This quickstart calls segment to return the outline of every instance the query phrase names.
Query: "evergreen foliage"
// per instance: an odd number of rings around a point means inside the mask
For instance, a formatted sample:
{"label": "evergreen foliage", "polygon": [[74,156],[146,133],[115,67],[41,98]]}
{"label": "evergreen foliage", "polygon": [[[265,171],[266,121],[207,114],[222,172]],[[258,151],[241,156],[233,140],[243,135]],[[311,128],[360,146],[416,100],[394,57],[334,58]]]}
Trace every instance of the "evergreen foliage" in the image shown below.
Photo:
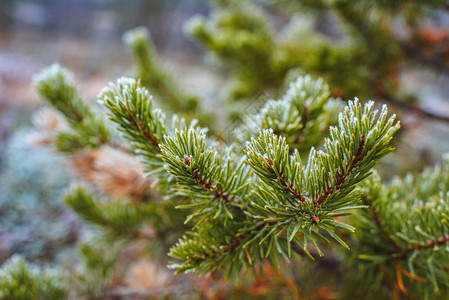
{"label": "evergreen foliage", "polygon": [[[447,295],[449,280],[446,268],[448,261],[448,238],[447,234],[448,214],[448,187],[449,161],[446,155],[441,166],[426,170],[422,173],[414,176],[410,174],[402,179],[396,178],[388,185],[382,185],[378,176],[374,176],[366,182],[363,201],[370,208],[355,217],[354,224],[358,229],[356,236],[357,240],[360,245],[356,251],[358,256],[356,261],[366,273],[374,274],[378,279],[374,281],[379,283],[383,281],[397,282],[397,288],[406,295],[421,295],[427,299],[437,297],[437,295]],[[377,286],[371,283],[369,289]]]}
{"label": "evergreen foliage", "polygon": [[99,97],[104,103],[109,110],[111,120],[119,124],[119,129],[125,133],[126,138],[132,141],[133,147],[135,151],[145,158],[145,163],[155,169],[162,167],[162,162],[159,156],[160,150],[159,144],[166,132],[165,119],[165,114],[159,109],[153,109],[152,105],[152,101],[147,90],[141,86],[140,81],[128,78],[122,78],[117,81],[117,85],[111,85],[100,93]]}
{"label": "evergreen foliage", "polygon": [[73,77],[69,72],[58,64],[53,64],[35,78],[34,84],[41,95],[55,108],[64,115],[70,125],[70,129],[60,132],[55,143],[59,150],[65,152],[71,152],[87,148],[98,147],[111,141],[111,135],[103,119],[94,112],[82,99],[74,84]]}
{"label": "evergreen foliage", "polygon": [[[158,55],[147,30],[139,28],[126,34],[124,39],[136,62],[136,79],[123,77],[103,89],[97,97],[105,112],[91,108],[80,96],[68,71],[58,65],[52,65],[35,78],[35,84],[40,94],[68,120],[68,127],[59,132],[55,143],[59,150],[72,156],[106,146],[113,147],[140,161],[153,184],[144,198],[114,197],[85,185],[77,185],[65,195],[65,203],[94,229],[94,238],[80,246],[81,267],[71,273],[71,278],[32,266],[16,256],[3,265],[0,274],[0,294],[3,299],[61,299],[71,293],[88,297],[104,297],[113,286],[121,255],[128,245],[144,244],[139,254],[160,257],[170,256],[169,266],[178,273],[221,274],[237,282],[250,272],[257,276],[273,266],[274,270],[295,264],[294,259],[303,259],[305,265],[334,261],[343,276],[337,280],[338,298],[367,298],[444,299],[449,296],[448,252],[448,184],[449,160],[446,156],[442,166],[384,183],[373,169],[379,160],[392,151],[391,140],[400,127],[394,114],[389,116],[386,104],[377,109],[373,101],[343,101],[338,96],[374,96],[405,107],[409,107],[395,97],[399,95],[399,63],[419,63],[431,66],[444,52],[435,52],[436,57],[423,56],[425,48],[435,46],[415,33],[419,30],[420,15],[412,10],[419,6],[420,12],[445,6],[444,2],[403,1],[399,3],[362,1],[353,4],[345,0],[278,2],[285,7],[299,7],[313,15],[305,24],[294,20],[276,36],[263,9],[251,1],[217,0],[209,18],[196,16],[186,26],[186,31],[215,55],[236,76],[236,83],[229,94],[231,99],[248,99],[263,91],[271,91],[276,99],[269,99],[257,114],[248,116],[236,131],[237,142],[223,141],[215,133],[216,124],[201,111],[199,98],[185,94],[159,62]],[[310,33],[314,16],[334,13],[349,43],[337,44],[328,37]],[[407,17],[403,21],[413,33],[401,40],[392,26],[395,16],[405,13]],[[186,112],[180,118],[175,114],[169,123],[163,110],[155,107],[154,102],[169,112]],[[315,268],[301,269],[309,278]],[[369,7],[371,14],[363,14]]]}
{"label": "evergreen foliage", "polygon": [[6,262],[2,266],[0,270],[0,295],[1,299],[10,300],[32,300],[47,299],[51,300],[66,299],[67,291],[62,276],[54,270],[48,269],[44,270],[34,265],[30,265],[22,258],[18,256],[13,256]]}
{"label": "evergreen foliage", "polygon": [[302,154],[307,155],[310,147],[319,145],[327,134],[330,125],[335,125],[339,113],[343,108],[343,102],[330,97],[330,93],[329,86],[322,79],[314,80],[311,76],[307,75],[298,77],[295,81],[291,83],[284,96],[278,100],[269,99],[259,113],[247,117],[245,127],[242,129],[243,135],[238,137],[242,143],[251,138],[251,135],[265,129],[272,129],[275,134],[284,136],[292,149],[296,148]]}
{"label": "evergreen foliage", "polygon": [[[404,93],[402,86],[401,72],[420,67],[436,71],[441,74],[447,74],[449,69],[448,59],[447,34],[443,28],[425,23],[442,11],[447,11],[446,1],[361,1],[353,2],[344,0],[290,1],[277,0],[271,1],[248,1],[222,0],[213,2],[212,11],[208,17],[194,16],[185,26],[186,32],[235,75],[235,84],[230,93],[230,99],[245,99],[252,98],[263,90],[277,93],[282,86],[290,81],[292,74],[307,73],[322,77],[331,84],[334,97],[350,98],[357,97],[375,97],[406,110],[414,111],[427,117],[443,120],[447,119],[439,114],[409,105],[406,102],[416,101],[416,95]],[[292,16],[291,21],[278,31],[269,20],[270,9]],[[325,18],[331,19],[332,26],[330,32],[317,32],[316,27],[322,27]]]}
{"label": "evergreen foliage", "polygon": [[[373,102],[366,104],[363,109],[358,100],[351,102],[339,116],[339,127],[330,129],[331,137],[324,142],[325,152],[312,149],[304,167],[297,150],[291,157],[285,139],[274,134],[272,130],[263,130],[257,138],[247,143],[247,160],[233,165],[230,151],[222,160],[214,145],[207,147],[204,133],[193,129],[175,130],[173,136],[165,135],[163,143],[154,142],[162,139],[163,118],[159,110],[152,108],[147,90],[141,87],[137,80],[122,78],[101,92],[100,97],[111,114],[111,119],[119,125],[133,145],[136,151],[145,158],[144,162],[149,169],[159,170],[159,160],[164,161],[166,170],[176,178],[177,186],[174,192],[192,199],[191,203],[180,207],[193,209],[194,213],[189,216],[188,220],[200,217],[191,233],[180,241],[170,252],[173,257],[183,260],[184,264],[172,264],[181,271],[195,270],[206,272],[227,266],[229,275],[237,275],[241,269],[259,263],[267,256],[273,264],[278,264],[280,257],[291,257],[291,242],[299,245],[308,253],[307,245],[311,243],[319,250],[315,237],[329,240],[318,231],[323,231],[338,242],[347,247],[334,229],[353,230],[351,226],[335,221],[341,212],[358,207],[358,194],[353,192],[355,185],[367,176],[377,160],[392,150],[389,145],[392,136],[399,127],[394,121],[394,117],[387,120],[386,106],[381,113],[373,110]],[[317,87],[313,98],[321,103],[326,89],[320,86],[319,82],[311,85]],[[289,91],[289,97],[302,99],[306,98],[304,89],[293,89]],[[279,242],[286,237],[281,235],[284,231],[288,237],[284,243]],[[294,114],[303,112],[304,106],[296,105],[301,109]]]}
{"label": "evergreen foliage", "polygon": [[271,28],[269,28],[267,18],[257,7],[236,1],[217,1],[217,7],[208,20],[201,16],[194,16],[186,25],[186,30],[193,38],[215,54],[223,63],[234,71],[239,81],[244,81],[232,88],[232,98],[237,99],[257,94],[265,87],[279,85],[288,68],[286,64],[292,62],[282,56],[282,51],[277,50]]}
{"label": "evergreen foliage", "polygon": [[142,81],[143,85],[155,92],[154,96],[168,104],[168,108],[174,108],[182,111],[193,112],[197,109],[199,102],[198,97],[188,96],[179,90],[178,86],[167,72],[160,65],[156,50],[150,38],[150,34],[146,28],[140,27],[127,32],[124,36],[123,39],[135,60],[137,67],[136,74]]}
{"label": "evergreen foliage", "polygon": [[202,123],[212,126],[214,124],[208,124],[211,116],[202,109],[201,102],[198,96],[188,95],[185,91],[181,90],[171,75],[161,64],[156,50],[150,38],[150,34],[146,28],[142,27],[138,27],[125,33],[123,40],[130,51],[134,60],[136,67],[135,73],[136,77],[140,78],[143,85],[152,91],[152,95],[157,99],[159,104],[165,109],[174,112],[182,111],[185,117],[189,120],[196,118]]}

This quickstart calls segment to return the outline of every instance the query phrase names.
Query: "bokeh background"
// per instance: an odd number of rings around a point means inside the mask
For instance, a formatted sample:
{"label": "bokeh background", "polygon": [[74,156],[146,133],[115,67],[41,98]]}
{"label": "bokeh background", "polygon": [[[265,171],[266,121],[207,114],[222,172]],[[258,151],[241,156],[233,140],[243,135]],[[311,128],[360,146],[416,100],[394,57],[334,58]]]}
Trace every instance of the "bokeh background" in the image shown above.
{"label": "bokeh background", "polygon": [[[15,253],[24,255],[29,260],[37,263],[60,262],[70,263],[76,241],[83,232],[80,222],[61,202],[62,193],[69,185],[74,176],[66,159],[51,147],[38,145],[33,140],[33,115],[44,103],[32,85],[33,76],[43,68],[54,62],[59,62],[74,72],[78,86],[87,101],[95,102],[97,93],[110,81],[131,72],[131,58],[121,40],[124,32],[137,26],[144,26],[151,29],[152,38],[164,63],[187,89],[197,89],[201,93],[210,93],[220,82],[207,74],[202,58],[202,50],[185,36],[182,24],[195,13],[207,14],[209,10],[208,4],[201,0],[185,1],[142,0],[132,1],[71,0],[63,1],[56,0],[24,1],[7,0],[0,2],[0,264]],[[206,88],[198,89],[198,84],[203,84]]]}

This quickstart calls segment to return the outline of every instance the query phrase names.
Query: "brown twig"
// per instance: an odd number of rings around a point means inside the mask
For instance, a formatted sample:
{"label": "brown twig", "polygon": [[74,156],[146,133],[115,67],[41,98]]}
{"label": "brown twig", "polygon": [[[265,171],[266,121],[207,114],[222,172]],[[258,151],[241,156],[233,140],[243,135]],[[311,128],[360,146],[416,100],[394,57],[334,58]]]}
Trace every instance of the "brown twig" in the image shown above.
{"label": "brown twig", "polygon": [[442,236],[436,241],[432,241],[430,240],[426,242],[428,243],[423,244],[413,245],[409,246],[405,251],[401,251],[405,254],[411,253],[412,252],[422,250],[427,250],[436,247],[444,245],[449,242],[449,236]]}
{"label": "brown twig", "polygon": [[136,122],[135,118],[135,114],[133,110],[130,110],[131,117],[131,124],[136,130],[141,131],[142,131],[144,135],[153,146],[160,152],[160,148],[159,143],[155,137],[150,133],[145,125],[144,121],[142,119],[138,119],[138,122]]}
{"label": "brown twig", "polygon": [[384,92],[380,94],[380,98],[381,97],[387,102],[406,111],[417,114],[417,115],[440,121],[449,123],[449,116],[442,115],[431,112],[426,110],[419,105],[413,104],[408,103],[404,101],[402,101],[389,94]]}
{"label": "brown twig", "polygon": [[[145,137],[149,140],[152,145],[157,148],[158,151],[160,151],[159,143],[158,142],[153,135],[150,134],[143,121],[144,120],[140,120],[140,121],[139,125],[143,132]],[[134,121],[134,123],[137,127],[137,125]]]}
{"label": "brown twig", "polygon": [[377,211],[370,201],[368,201],[366,196],[363,199],[364,203],[368,206],[373,216],[374,221],[376,226],[384,237],[391,245],[394,249],[394,254],[401,254],[400,258],[401,257],[405,256],[415,251],[427,250],[436,247],[444,245],[449,243],[449,236],[443,236],[438,239],[439,240],[433,241],[430,240],[426,242],[428,243],[410,245],[408,248],[404,249],[399,246],[392,238],[390,234],[387,232],[382,223]]}
{"label": "brown twig", "polygon": [[266,161],[271,167],[267,168],[273,176],[273,179],[278,179],[285,190],[287,192],[291,195],[293,199],[297,199],[303,202],[307,200],[307,198],[298,192],[297,188],[293,186],[293,184],[286,179],[285,175],[281,170],[277,170],[278,175],[279,173],[279,178],[276,172],[271,168],[274,166],[274,162],[270,159],[266,157]]}
{"label": "brown twig", "polygon": [[[331,194],[338,190],[342,189],[342,186],[346,180],[345,172],[343,170],[339,170],[334,185],[335,191],[331,185],[327,186],[325,191],[321,192],[323,193],[315,199],[315,204],[318,205],[322,204]],[[357,152],[354,157],[350,165],[349,160],[346,164],[346,173],[349,174],[353,172],[356,167],[358,167],[358,163],[363,159],[362,155],[363,149],[365,145],[365,137],[366,136],[362,135],[359,144]]]}
{"label": "brown twig", "polygon": [[391,245],[393,247],[395,252],[398,253],[403,252],[402,248],[392,239],[390,235],[385,229],[380,219],[377,211],[370,201],[369,202],[366,196],[363,199],[364,204],[368,206],[373,216],[374,221],[376,225],[376,226],[384,237]]}
{"label": "brown twig", "polygon": [[[247,211],[247,208],[244,206],[239,202],[233,196],[229,195],[222,191],[221,187],[217,185],[217,186],[212,185],[209,181],[202,176],[197,168],[196,168],[192,170],[187,169],[187,171],[198,184],[204,187],[205,190],[213,193],[214,200],[215,199],[220,199],[224,201],[225,203],[229,203],[231,202],[235,204],[243,211]],[[189,157],[185,157],[184,159],[184,163],[186,167],[190,166],[191,162]]]}

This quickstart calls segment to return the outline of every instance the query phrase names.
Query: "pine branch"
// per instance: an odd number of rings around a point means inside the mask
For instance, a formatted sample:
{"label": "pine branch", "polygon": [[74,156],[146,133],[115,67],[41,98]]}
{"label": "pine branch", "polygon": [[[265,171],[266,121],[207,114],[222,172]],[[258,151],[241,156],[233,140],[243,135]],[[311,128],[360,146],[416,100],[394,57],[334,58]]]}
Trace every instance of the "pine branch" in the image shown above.
{"label": "pine branch", "polygon": [[55,108],[65,116],[71,126],[71,130],[60,132],[56,141],[56,145],[60,151],[69,152],[80,150],[87,147],[95,148],[105,144],[111,143],[112,138],[112,134],[101,117],[96,114],[82,99],[77,90],[74,83],[72,74],[58,64],[53,65],[45,69],[35,77],[34,84],[41,95]]}
{"label": "pine branch", "polygon": [[428,240],[425,244],[410,245],[405,251],[400,251],[404,254],[408,254],[417,251],[425,250],[434,249],[438,247],[446,245],[449,241],[449,237],[447,236],[441,236],[435,241]]}
{"label": "pine branch", "polygon": [[284,173],[280,170],[273,171],[274,163],[270,158],[266,158],[267,163],[272,167],[268,169],[271,174],[272,174],[272,178],[277,180],[282,187],[283,187],[285,192],[290,193],[292,198],[300,201],[303,202],[307,200],[307,198],[299,193],[296,187],[294,187],[292,183],[288,181],[287,180]]}
{"label": "pine branch", "polygon": [[1,298],[6,300],[10,299],[19,300],[34,300],[47,299],[51,300],[66,299],[68,292],[68,288],[66,280],[59,270],[47,268],[41,268],[36,265],[32,265],[25,261],[25,259],[18,255],[14,255],[1,266],[0,271],[0,294]]}
{"label": "pine branch", "polygon": [[235,74],[238,79],[231,92],[231,97],[236,100],[253,96],[264,89],[282,84],[284,76],[287,71],[278,61],[273,34],[266,17],[258,7],[244,2],[225,1],[213,9],[209,19],[199,15],[193,16],[185,25],[185,31],[196,41],[216,56],[226,68],[230,68]]}
{"label": "pine branch", "polygon": [[248,117],[247,121],[242,131],[246,134],[238,138],[246,141],[254,132],[258,132],[264,129],[272,129],[275,134],[284,136],[292,149],[296,148],[302,153],[306,154],[310,147],[315,146],[322,142],[323,137],[328,133],[329,126],[334,124],[337,119],[338,114],[343,108],[342,102],[331,98],[329,87],[321,78],[315,79],[308,75],[304,76],[299,76],[294,82],[290,83],[288,90],[280,100],[269,100],[257,115]]}
{"label": "pine branch", "polygon": [[372,203],[368,201],[367,197],[362,197],[364,203],[369,209],[371,211],[374,222],[379,230],[382,234],[384,238],[388,241],[395,250],[397,252],[403,252],[403,250],[398,245],[391,237],[389,233],[387,232],[382,223],[378,213],[376,209],[372,204]]}
{"label": "pine branch", "polygon": [[81,263],[76,272],[71,276],[71,284],[76,287],[77,295],[84,295],[92,297],[104,294],[107,289],[112,285],[114,278],[117,274],[115,267],[117,263],[119,254],[123,249],[124,244],[119,242],[117,243],[105,242],[100,239],[94,237],[87,242],[84,242],[79,245],[79,254],[81,259]]}
{"label": "pine branch", "polygon": [[[256,174],[263,182],[256,193],[259,199],[257,205],[259,214],[265,215],[262,220],[275,223],[285,222],[291,218],[303,225],[301,230],[310,231],[314,225],[329,232],[331,226],[335,226],[348,230],[352,228],[333,221],[332,211],[347,210],[357,206],[357,193],[353,193],[356,184],[369,175],[369,172],[376,160],[390,152],[388,144],[392,136],[399,127],[394,121],[394,117],[386,121],[386,107],[376,121],[377,111],[372,110],[373,103],[367,104],[363,111],[357,100],[355,103],[350,102],[344,113],[340,114],[339,123],[339,128],[331,128],[331,139],[326,139],[324,146],[327,152],[318,152],[312,149],[309,156],[308,164],[304,167],[297,152],[290,157],[285,139],[274,135],[272,131],[263,131],[257,140],[253,139],[247,146],[248,162]],[[337,241],[342,242],[337,236]]]}
{"label": "pine branch", "polygon": [[90,109],[81,98],[75,86],[72,74],[58,64],[54,64],[45,69],[34,78],[34,84],[39,93],[51,104],[66,117],[68,121],[75,125],[88,121],[94,116]]}
{"label": "pine branch", "polygon": [[[307,165],[304,166],[297,151],[290,155],[286,139],[275,135],[272,130],[265,130],[257,137],[246,144],[247,163],[260,180],[259,185],[253,186],[258,180],[252,179],[251,188],[255,192],[241,199],[251,203],[245,212],[246,218],[233,221],[225,228],[219,230],[212,218],[209,223],[201,224],[196,230],[180,240],[176,246],[171,249],[170,256],[182,260],[183,264],[173,263],[172,266],[182,272],[195,270],[201,274],[226,266],[228,274],[237,276],[236,271],[242,268],[250,268],[268,258],[271,263],[278,266],[280,257],[289,258],[292,254],[292,244],[300,246],[307,255],[311,256],[307,245],[312,244],[322,256],[315,237],[329,241],[318,230],[322,230],[339,243],[347,247],[344,241],[335,233],[335,229],[354,230],[351,226],[336,221],[335,217],[348,214],[343,211],[361,207],[358,192],[354,190],[357,183],[367,177],[376,161],[392,150],[388,145],[393,135],[400,126],[394,123],[394,116],[387,120],[387,111],[385,106],[380,114],[374,110],[372,101],[363,107],[356,101],[350,103],[340,115],[338,128],[331,128],[331,138],[325,140],[324,148],[327,152],[311,150]],[[186,165],[192,166],[193,158],[211,156],[214,151],[207,152],[193,140],[195,132],[191,131],[192,138],[187,138],[187,132],[181,137],[163,146],[164,151],[171,148],[176,158],[170,158],[171,163],[176,161],[176,176],[184,178]],[[179,150],[188,147],[199,151],[190,156]],[[214,160],[208,158],[209,164]],[[207,165],[210,170],[214,168]]]}
{"label": "pine branch", "polygon": [[[398,297],[445,298],[449,293],[449,236],[449,159],[439,168],[384,185],[375,180],[365,181],[376,162],[391,151],[390,142],[399,126],[383,107],[381,112],[374,110],[372,101],[363,107],[358,101],[350,102],[343,112],[341,102],[330,98],[330,89],[322,80],[304,76],[297,79],[279,101],[269,100],[248,130],[245,143],[254,132],[260,133],[245,144],[246,155],[235,149],[221,150],[224,145],[212,143],[195,123],[174,118],[172,126],[167,126],[163,112],[153,108],[149,92],[136,79],[122,78],[102,91],[99,97],[107,109],[110,119],[115,122],[147,168],[148,174],[156,174],[165,185],[160,190],[172,200],[159,203],[129,203],[117,201],[103,203],[79,188],[65,200],[84,220],[101,228],[110,240],[146,238],[154,244],[187,229],[175,223],[186,215],[175,211],[171,201],[188,199],[189,203],[178,206],[191,212],[187,219],[196,225],[169,251],[177,262],[170,265],[179,272],[194,271],[201,274],[223,269],[238,281],[241,270],[261,268],[265,259],[277,267],[280,260],[306,255],[313,257],[323,255],[319,246],[320,239],[329,242],[329,237],[348,248],[339,231],[357,231],[353,255],[347,259],[352,271],[371,287],[384,285]],[[391,21],[406,18],[410,23],[421,21],[419,14],[429,8],[446,9],[444,1],[405,0],[400,3],[363,1],[353,4],[346,0],[300,2],[321,12],[334,11],[350,29],[346,34],[355,42],[343,47],[321,38],[306,39],[306,34],[287,40],[276,39],[265,15],[256,7],[232,0],[219,0],[209,20],[197,16],[185,27],[195,38],[218,57],[237,77],[238,83],[232,91],[233,98],[244,98],[266,89],[282,86],[288,71],[302,69],[319,73],[339,84],[334,95],[353,92],[379,95],[390,103],[419,115],[447,122],[449,118],[396,99],[390,88],[397,88],[399,62],[414,61],[445,73],[449,70],[447,64],[438,64],[437,55],[427,55],[419,46],[398,42]],[[57,145],[60,150],[69,151],[115,144],[107,124],[83,101],[67,71],[56,64],[37,77],[35,83],[42,96],[68,119],[71,128],[58,136]],[[158,56],[147,31],[138,28],[124,37],[136,61],[138,75],[159,101],[172,109],[186,111],[188,120],[197,112],[202,121],[211,122],[199,109],[197,98],[185,94],[158,62]],[[65,287],[59,285],[59,277],[44,278],[45,273],[20,263],[12,269],[8,263],[0,272],[0,297],[15,299],[44,299],[61,298],[67,295]],[[98,270],[85,276],[87,288],[103,293],[114,261],[110,259],[111,249],[103,250],[87,257]],[[114,290],[99,297],[152,297],[152,293],[122,293]],[[339,217],[350,215],[352,210],[367,207],[349,219]],[[57,297],[46,294],[49,290],[56,292]],[[406,55],[400,60],[396,60],[401,53]],[[146,225],[153,229],[145,232]]]}
{"label": "pine branch", "polygon": [[244,181],[248,178],[248,172],[242,161],[235,166],[231,161],[230,153],[225,154],[224,160],[220,157],[216,150],[211,147],[207,150],[205,136],[203,132],[197,132],[192,129],[186,129],[182,131],[175,131],[174,137],[165,136],[163,145],[161,143],[162,154],[162,158],[167,165],[166,168],[168,172],[176,177],[178,185],[176,190],[178,194],[191,198],[193,202],[190,204],[179,206],[185,208],[193,208],[196,210],[188,219],[201,215],[207,218],[218,218],[221,212],[225,212],[226,218],[234,218],[233,213],[229,208],[233,207],[243,211],[247,210],[242,203],[242,197],[247,191],[248,184]]}
{"label": "pine branch", "polygon": [[322,192],[321,195],[317,195],[314,201],[317,206],[321,204],[333,193],[342,189],[342,185],[344,184],[347,179],[345,175],[345,169],[347,174],[353,173],[358,166],[362,159],[363,150],[365,146],[365,136],[362,134],[360,137],[359,145],[356,153],[352,153],[353,157],[352,162],[347,161],[345,167],[338,171],[338,176],[334,180],[334,187],[327,185],[325,191]]}
{"label": "pine branch", "polygon": [[[359,228],[356,235],[360,245],[355,250],[359,258],[370,263],[365,263],[366,268],[373,269],[379,264],[383,264],[386,272],[398,272],[398,279],[403,280],[401,274],[405,274],[408,279],[400,284],[401,291],[422,296],[426,295],[434,297],[438,295],[446,294],[449,289],[447,270],[445,268],[449,263],[446,253],[449,248],[449,240],[447,236],[448,210],[449,212],[447,189],[449,185],[448,167],[449,161],[446,156],[443,167],[425,170],[422,174],[413,176],[409,175],[402,179],[395,179],[390,185],[382,185],[379,178],[367,182],[366,200],[371,210],[356,216],[354,226]],[[408,270],[397,267],[403,264],[406,265]]]}
{"label": "pine branch", "polygon": [[212,129],[213,124],[210,124],[211,116],[203,111],[198,97],[194,96],[188,95],[177,86],[179,86],[168,72],[163,67],[159,62],[160,58],[158,57],[156,49],[151,40],[150,34],[146,28],[142,27],[138,27],[125,33],[123,40],[131,52],[137,67],[136,76],[142,80],[143,85],[152,91],[153,95],[160,105],[172,111],[182,111],[185,117],[190,120],[195,116],[201,122],[207,122]]}
{"label": "pine branch", "polygon": [[141,228],[146,218],[145,209],[141,210],[134,205],[122,201],[118,201],[111,203],[102,204],[94,200],[93,196],[87,193],[84,189],[79,186],[65,196],[65,203],[69,206],[86,221],[97,226],[106,232],[111,237],[138,239],[153,240],[157,235],[151,230],[142,230]]}
{"label": "pine branch", "polygon": [[146,89],[142,87],[140,82],[130,78],[123,77],[117,80],[116,84],[111,83],[109,86],[101,91],[98,97],[108,110],[108,114],[110,119],[119,125],[119,129],[130,142],[136,153],[143,157],[143,161],[151,171],[157,172],[162,170],[162,161],[160,157],[160,149],[159,144],[162,140],[164,135],[167,131],[165,124],[165,115],[161,110],[152,108],[152,99]]}
{"label": "pine branch", "polygon": [[[320,253],[314,236],[328,240],[317,231],[321,228],[342,245],[347,246],[335,233],[333,227],[352,231],[353,227],[334,221],[335,217],[346,214],[339,211],[358,208],[358,194],[353,191],[357,183],[367,176],[375,161],[392,150],[387,146],[398,125],[393,123],[393,118],[387,121],[385,107],[378,119],[371,102],[363,110],[358,102],[351,102],[339,119],[339,128],[331,128],[331,138],[325,140],[324,147],[327,152],[311,150],[307,165],[303,165],[298,152],[290,156],[286,140],[275,135],[270,131],[264,130],[257,140],[253,139],[247,146],[247,163],[262,181],[257,188],[253,185],[257,182],[243,161],[232,163],[233,154],[228,152],[223,160],[215,149],[206,147],[205,135],[192,123],[188,129],[183,120],[175,121],[173,128],[179,127],[182,131],[175,131],[173,137],[168,136],[164,115],[159,109],[153,109],[149,93],[135,79],[121,78],[100,93],[99,97],[108,110],[111,120],[116,122],[137,153],[142,156],[150,172],[156,172],[163,178],[161,170],[164,165],[169,173],[175,177],[178,183],[177,194],[190,197],[193,203],[180,206],[194,210],[187,220],[198,217],[196,226],[200,231],[194,231],[195,243],[180,244],[171,251],[173,256],[184,259],[188,263],[179,270],[197,269],[207,271],[212,267],[204,261],[230,262],[244,253],[248,261],[240,263],[244,266],[268,257],[273,264],[278,264],[280,256],[291,256],[291,243],[302,245],[305,252],[309,254],[307,246],[311,242]],[[294,115],[302,116],[301,123],[302,128],[312,120],[318,121],[328,100],[328,91],[321,81],[314,81],[307,77],[297,81],[283,100],[290,103]],[[102,225],[120,235],[141,236],[138,232],[127,230],[140,226],[141,218],[118,227],[99,211],[87,213],[97,206],[89,200],[88,210],[84,204],[77,211],[93,222]],[[227,224],[228,220],[233,220],[219,237],[214,232],[218,223]],[[263,252],[253,259],[249,253],[257,252],[256,240],[262,245]],[[192,257],[184,252],[192,253],[190,247],[204,247],[209,245]],[[277,255],[271,254],[273,246],[279,250]],[[248,194],[249,188],[255,190],[255,194]],[[113,220],[124,220],[121,215]],[[278,237],[286,242],[280,245]]]}

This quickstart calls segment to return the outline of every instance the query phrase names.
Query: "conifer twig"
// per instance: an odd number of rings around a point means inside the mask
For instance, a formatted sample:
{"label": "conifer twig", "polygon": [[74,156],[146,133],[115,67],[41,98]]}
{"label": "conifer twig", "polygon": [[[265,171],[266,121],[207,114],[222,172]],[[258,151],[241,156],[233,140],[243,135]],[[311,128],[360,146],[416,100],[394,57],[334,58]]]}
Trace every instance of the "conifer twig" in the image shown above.
{"label": "conifer twig", "polygon": [[408,254],[415,251],[426,250],[432,249],[432,248],[444,245],[448,243],[449,243],[449,236],[441,236],[435,241],[430,240],[426,242],[428,243],[422,244],[413,244],[408,247],[405,251],[403,249],[402,252],[404,254]]}
{"label": "conifer twig", "polygon": [[381,219],[380,221],[379,215],[376,209],[373,204],[368,201],[367,196],[362,197],[363,201],[366,204],[370,210],[372,214],[372,216],[377,227],[384,237],[393,247],[396,253],[397,252],[401,252],[403,251],[401,247],[393,240],[382,224]]}

